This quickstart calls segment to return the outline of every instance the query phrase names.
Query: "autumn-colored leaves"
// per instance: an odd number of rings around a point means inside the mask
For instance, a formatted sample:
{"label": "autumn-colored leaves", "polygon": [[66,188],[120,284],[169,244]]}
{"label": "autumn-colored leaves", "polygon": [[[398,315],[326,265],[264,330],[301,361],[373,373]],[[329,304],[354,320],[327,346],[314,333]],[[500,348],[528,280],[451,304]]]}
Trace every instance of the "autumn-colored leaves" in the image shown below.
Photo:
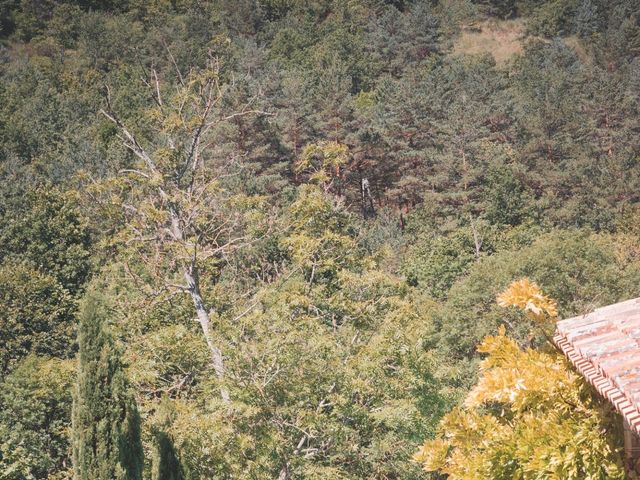
{"label": "autumn-colored leaves", "polygon": [[558,315],[556,302],[543,294],[539,286],[535,283],[526,278],[515,281],[504,291],[497,297],[497,303],[502,307],[516,306],[525,312],[531,319],[539,323],[544,323],[550,320],[554,320]]}
{"label": "autumn-colored leaves", "polygon": [[[568,479],[622,479],[623,471],[612,437],[602,434],[608,427],[612,419],[560,353],[547,347],[523,349],[515,340],[507,336],[505,327],[501,325],[497,336],[486,336],[477,349],[488,356],[479,364],[479,381],[468,395],[463,405],[455,408],[440,421],[437,438],[425,442],[412,458],[426,470],[446,474],[450,480],[466,480],[494,478],[530,479],[537,478]],[[539,327],[551,326],[557,317],[557,303],[545,295],[538,285],[525,278],[514,282],[496,298],[501,307],[517,306]]]}

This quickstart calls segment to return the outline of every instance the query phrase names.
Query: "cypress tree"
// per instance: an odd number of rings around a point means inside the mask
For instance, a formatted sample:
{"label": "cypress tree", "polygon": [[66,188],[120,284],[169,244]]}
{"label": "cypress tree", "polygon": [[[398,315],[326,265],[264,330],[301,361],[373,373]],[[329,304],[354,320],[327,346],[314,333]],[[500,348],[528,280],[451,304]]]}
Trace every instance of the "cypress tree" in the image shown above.
{"label": "cypress tree", "polygon": [[79,370],[73,405],[73,459],[76,480],[138,480],[142,478],[143,454],[140,436],[140,419],[135,402],[130,392],[123,366],[114,341],[107,328],[109,310],[103,297],[93,291],[88,293],[81,312],[78,336],[79,350]]}

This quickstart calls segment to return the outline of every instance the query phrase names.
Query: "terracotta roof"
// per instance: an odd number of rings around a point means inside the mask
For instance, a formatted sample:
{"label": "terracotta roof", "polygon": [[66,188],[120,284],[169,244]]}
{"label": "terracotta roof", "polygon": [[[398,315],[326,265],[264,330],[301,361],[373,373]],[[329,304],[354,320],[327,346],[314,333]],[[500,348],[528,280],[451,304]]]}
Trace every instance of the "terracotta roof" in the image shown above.
{"label": "terracotta roof", "polygon": [[604,397],[608,399],[623,416],[633,430],[640,434],[640,297],[598,309],[591,313],[558,322],[554,341],[578,370]]}

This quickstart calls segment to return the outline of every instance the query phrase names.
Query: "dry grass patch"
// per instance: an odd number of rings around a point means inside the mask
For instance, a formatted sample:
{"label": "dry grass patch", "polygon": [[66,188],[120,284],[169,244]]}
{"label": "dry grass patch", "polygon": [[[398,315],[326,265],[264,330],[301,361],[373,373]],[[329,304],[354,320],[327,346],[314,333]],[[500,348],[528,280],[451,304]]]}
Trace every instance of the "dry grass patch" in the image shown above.
{"label": "dry grass patch", "polygon": [[464,28],[454,44],[453,55],[475,55],[487,53],[491,54],[498,65],[503,65],[515,55],[522,51],[522,41],[524,34],[524,25],[522,20],[516,19],[517,20],[495,21],[488,21],[480,22],[470,27]]}

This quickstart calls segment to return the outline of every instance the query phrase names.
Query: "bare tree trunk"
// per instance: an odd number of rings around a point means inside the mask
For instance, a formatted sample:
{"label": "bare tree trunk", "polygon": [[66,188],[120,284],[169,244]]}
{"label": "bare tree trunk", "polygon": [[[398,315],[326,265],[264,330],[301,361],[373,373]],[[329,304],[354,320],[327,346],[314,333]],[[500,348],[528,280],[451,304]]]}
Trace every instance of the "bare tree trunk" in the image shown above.
{"label": "bare tree trunk", "polygon": [[481,249],[483,244],[483,238],[477,228],[474,222],[471,212],[469,215],[470,223],[473,235],[475,249],[475,253],[476,261],[480,260],[481,253]]}
{"label": "bare tree trunk", "polygon": [[278,480],[287,480],[289,477],[289,466],[288,461],[281,469],[279,473]]}
{"label": "bare tree trunk", "polygon": [[376,216],[376,212],[373,200],[371,195],[370,188],[370,184],[368,178],[361,178],[361,190],[362,210],[364,218],[374,217]]}
{"label": "bare tree trunk", "polygon": [[[221,350],[215,345],[210,330],[210,318],[202,297],[200,291],[196,273],[192,267],[183,274],[187,283],[189,294],[191,295],[198,319],[211,354],[212,365],[219,380],[223,380],[225,374],[224,361]],[[220,390],[223,401],[230,402],[229,392],[222,386]]]}

